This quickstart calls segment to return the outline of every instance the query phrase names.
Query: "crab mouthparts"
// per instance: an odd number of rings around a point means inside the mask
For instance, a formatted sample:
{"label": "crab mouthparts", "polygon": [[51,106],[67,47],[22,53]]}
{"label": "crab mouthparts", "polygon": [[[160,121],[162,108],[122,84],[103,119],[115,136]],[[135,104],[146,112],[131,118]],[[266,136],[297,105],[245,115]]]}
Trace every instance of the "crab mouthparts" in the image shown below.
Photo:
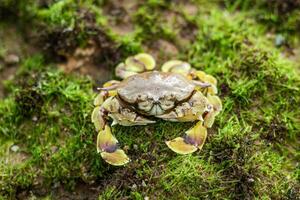
{"label": "crab mouthparts", "polygon": [[154,103],[150,111],[149,110],[149,114],[155,116],[161,115],[165,112],[164,111],[159,104]]}

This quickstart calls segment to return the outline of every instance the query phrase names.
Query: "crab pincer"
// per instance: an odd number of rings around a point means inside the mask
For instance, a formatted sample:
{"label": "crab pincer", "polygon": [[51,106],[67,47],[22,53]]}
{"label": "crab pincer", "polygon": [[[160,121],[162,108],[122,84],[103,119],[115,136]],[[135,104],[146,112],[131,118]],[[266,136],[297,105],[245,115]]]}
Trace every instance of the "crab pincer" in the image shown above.
{"label": "crab pincer", "polygon": [[119,166],[124,165],[130,161],[130,160],[123,150],[119,148],[118,144],[118,140],[113,136],[111,132],[111,128],[107,125],[105,125],[105,128],[98,133],[97,140],[97,151],[106,162],[112,165]]}
{"label": "crab pincer", "polygon": [[187,131],[186,131],[184,136],[182,137],[178,137],[172,140],[166,142],[167,145],[170,149],[179,154],[189,154],[194,152],[198,150],[198,149],[201,150],[203,146],[207,136],[207,129],[201,124],[204,122],[198,121],[196,125]]}
{"label": "crab pincer", "polygon": [[184,136],[182,137],[178,137],[172,140],[166,142],[167,146],[172,150],[177,153],[182,154],[188,154],[197,151],[197,149],[201,150],[205,142],[207,135],[207,128],[211,128],[213,124],[216,116],[219,114],[222,109],[222,105],[221,101],[218,96],[213,96],[209,94],[208,93],[207,98],[208,102],[212,105],[209,112],[204,112],[201,117],[202,119],[198,121],[196,125],[187,131],[186,131]]}

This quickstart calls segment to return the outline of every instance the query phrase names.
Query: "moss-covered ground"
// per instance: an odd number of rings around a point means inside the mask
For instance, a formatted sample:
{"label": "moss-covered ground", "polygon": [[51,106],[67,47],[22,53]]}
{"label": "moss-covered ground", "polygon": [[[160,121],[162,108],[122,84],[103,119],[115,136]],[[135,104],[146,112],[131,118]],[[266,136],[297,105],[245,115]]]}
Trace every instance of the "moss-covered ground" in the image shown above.
{"label": "moss-covered ground", "polygon": [[[0,199],[276,199],[300,199],[300,77],[300,2],[296,0],[254,0],[185,1],[151,0],[146,1],[64,0],[30,0],[26,1],[0,0],[0,195]],[[217,119],[202,150],[191,155],[183,156],[171,152],[163,142],[181,134],[190,127],[191,123],[168,123],[161,121],[154,125],[131,127],[114,126],[113,131],[133,161],[124,167],[113,167],[102,161],[95,148],[96,133],[90,118],[97,86],[114,77],[114,67],[128,56],[140,52],[152,53],[160,64],[171,58],[186,60],[195,67],[213,75],[218,79],[218,86],[224,109]]]}

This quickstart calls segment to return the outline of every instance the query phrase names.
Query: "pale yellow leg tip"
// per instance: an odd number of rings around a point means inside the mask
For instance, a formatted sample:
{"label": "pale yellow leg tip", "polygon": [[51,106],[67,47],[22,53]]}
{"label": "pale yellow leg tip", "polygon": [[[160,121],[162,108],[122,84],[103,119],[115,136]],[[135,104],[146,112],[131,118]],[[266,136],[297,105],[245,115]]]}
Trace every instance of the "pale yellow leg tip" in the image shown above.
{"label": "pale yellow leg tip", "polygon": [[170,60],[163,64],[163,66],[161,68],[163,72],[172,72],[181,74],[186,75],[190,72],[191,68],[190,64],[186,62],[179,60]]}
{"label": "pale yellow leg tip", "polygon": [[151,54],[144,53],[140,53],[134,56],[134,58],[138,60],[144,64],[146,69],[149,70],[153,70],[155,67],[156,63],[153,57],[154,56],[149,55]]}
{"label": "pale yellow leg tip", "polygon": [[101,152],[101,156],[108,164],[116,166],[121,166],[126,164],[131,161],[130,160],[128,156],[127,156],[123,150],[119,149],[118,149],[114,152],[110,152],[112,153],[106,152]]}
{"label": "pale yellow leg tip", "polygon": [[101,111],[100,113],[101,108],[102,107],[98,106],[96,107],[95,107],[92,113],[91,118],[92,122],[93,122],[95,127],[97,131],[102,129],[104,126],[105,122],[103,116],[101,116]]}
{"label": "pale yellow leg tip", "polygon": [[196,146],[189,144],[185,142],[184,138],[180,137],[178,137],[170,141],[166,141],[167,146],[173,151],[179,154],[189,154],[194,152],[197,151],[198,148]]}

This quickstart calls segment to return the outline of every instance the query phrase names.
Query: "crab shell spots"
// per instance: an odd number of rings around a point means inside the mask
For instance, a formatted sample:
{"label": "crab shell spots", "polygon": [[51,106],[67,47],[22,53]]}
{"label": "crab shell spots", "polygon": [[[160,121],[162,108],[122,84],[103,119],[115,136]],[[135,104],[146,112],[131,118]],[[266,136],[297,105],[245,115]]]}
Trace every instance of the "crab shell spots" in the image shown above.
{"label": "crab shell spots", "polygon": [[171,73],[159,72],[156,71],[152,72],[147,72],[135,75],[132,76],[126,79],[122,82],[117,90],[118,95],[124,100],[129,103],[133,103],[137,102],[138,98],[142,96],[146,96],[148,100],[158,101],[160,99],[167,96],[173,96],[174,100],[179,101],[185,100],[191,95],[195,88],[194,84],[190,80],[179,74]]}

